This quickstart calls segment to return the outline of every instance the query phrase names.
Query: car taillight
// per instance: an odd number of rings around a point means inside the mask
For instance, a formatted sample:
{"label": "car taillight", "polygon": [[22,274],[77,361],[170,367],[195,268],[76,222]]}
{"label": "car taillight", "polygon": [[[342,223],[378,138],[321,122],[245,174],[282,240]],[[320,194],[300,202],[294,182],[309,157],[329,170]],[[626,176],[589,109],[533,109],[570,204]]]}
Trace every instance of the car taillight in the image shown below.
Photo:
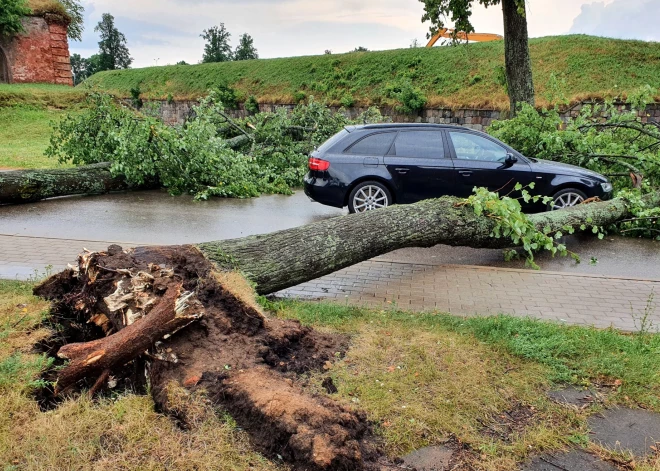
{"label": "car taillight", "polygon": [[312,157],[310,157],[309,162],[309,169],[313,171],[327,171],[330,166],[330,162],[325,160]]}

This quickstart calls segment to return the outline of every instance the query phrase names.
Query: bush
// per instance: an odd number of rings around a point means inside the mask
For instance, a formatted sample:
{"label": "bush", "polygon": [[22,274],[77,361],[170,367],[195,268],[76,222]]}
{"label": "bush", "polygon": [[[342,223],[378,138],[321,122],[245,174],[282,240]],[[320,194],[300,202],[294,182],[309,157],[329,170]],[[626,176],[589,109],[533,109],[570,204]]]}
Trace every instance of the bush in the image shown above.
{"label": "bush", "polygon": [[385,87],[385,93],[386,97],[396,99],[402,104],[396,108],[399,111],[405,113],[415,113],[421,111],[424,107],[427,101],[427,100],[422,91],[413,85],[411,79],[404,79],[394,84],[390,84]]}
{"label": "bush", "polygon": [[259,108],[259,104],[256,98],[252,95],[251,95],[245,103],[244,106],[246,111],[247,111],[251,114],[255,114],[259,113],[260,109]]}
{"label": "bush", "polygon": [[236,91],[232,88],[226,85],[220,84],[214,91],[214,95],[218,101],[222,103],[226,108],[233,109],[237,109],[238,105]]}

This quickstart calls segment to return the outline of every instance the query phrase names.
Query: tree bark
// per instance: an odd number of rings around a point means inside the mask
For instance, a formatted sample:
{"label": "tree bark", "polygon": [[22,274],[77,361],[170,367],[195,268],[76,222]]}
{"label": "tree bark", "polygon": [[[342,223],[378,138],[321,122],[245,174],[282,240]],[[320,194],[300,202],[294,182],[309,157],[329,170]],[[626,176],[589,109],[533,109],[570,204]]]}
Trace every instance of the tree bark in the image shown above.
{"label": "tree bark", "polygon": [[528,103],[534,107],[535,101],[535,95],[530,54],[529,49],[527,20],[525,14],[525,5],[523,0],[502,0],[504,27],[505,57],[505,64],[508,89],[510,100],[511,112],[515,115],[520,104]]}
{"label": "tree bark", "polygon": [[138,185],[128,183],[123,176],[112,177],[109,163],[96,164],[67,169],[53,169],[21,170],[5,172],[0,172],[0,205],[11,204],[29,203],[49,198],[72,195],[81,195],[104,194],[109,192],[142,189],[156,186],[152,184]]}
{"label": "tree bark", "polygon": [[[238,268],[255,284],[258,294],[269,294],[317,278],[374,257],[405,247],[428,247],[440,244],[478,248],[506,248],[514,245],[510,239],[496,239],[490,236],[496,222],[485,216],[477,216],[472,208],[460,205],[461,199],[445,197],[405,206],[395,206],[382,210],[336,218],[271,234],[254,236],[238,239],[204,243],[197,246],[206,258],[222,269]],[[578,230],[582,224],[605,226],[630,216],[628,204],[623,198],[610,201],[587,204],[566,210],[535,214],[529,217],[539,230],[549,226],[553,232],[560,231],[567,225]],[[660,204],[660,192],[647,197],[649,204]]]}

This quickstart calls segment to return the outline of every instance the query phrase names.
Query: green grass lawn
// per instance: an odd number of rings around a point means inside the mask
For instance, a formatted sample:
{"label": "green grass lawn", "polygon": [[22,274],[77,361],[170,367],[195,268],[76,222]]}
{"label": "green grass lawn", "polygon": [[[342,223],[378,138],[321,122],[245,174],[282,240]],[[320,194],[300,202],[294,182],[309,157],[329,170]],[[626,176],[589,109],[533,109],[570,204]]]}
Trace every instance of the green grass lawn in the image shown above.
{"label": "green grass lawn", "polygon": [[82,105],[86,93],[84,89],[50,84],[0,84],[0,168],[51,168],[60,166],[57,162],[44,156],[44,151],[48,147],[51,133],[51,123],[59,121],[69,112],[74,112]]}
{"label": "green grass lawn", "polygon": [[0,107],[0,168],[47,168],[60,167],[56,160],[46,157],[43,153],[48,146],[51,134],[51,123],[60,120],[66,115],[67,111],[48,108],[38,108],[30,106],[14,106],[12,107]]}
{"label": "green grass lawn", "polygon": [[50,108],[65,109],[75,107],[84,101],[87,90],[80,86],[76,88],[67,86],[47,84],[0,84],[0,107],[8,107],[20,105],[37,107],[42,108],[46,107]]}
{"label": "green grass lawn", "polygon": [[[387,88],[408,78],[425,93],[431,106],[508,108],[509,101],[502,86],[498,81],[498,67],[503,66],[504,42],[491,42],[459,47],[421,48],[246,61],[184,66],[171,66],[103,72],[89,78],[88,84],[129,98],[131,89],[138,87],[146,98],[196,99],[217,85],[227,85],[236,89],[241,100],[254,96],[263,103],[291,103],[303,97],[312,95],[334,104],[348,103],[384,105],[397,103],[394,99],[387,98]],[[660,43],[611,39],[578,35],[531,39],[530,45],[538,104],[547,103],[548,86],[554,74],[560,89],[571,101],[610,96],[623,96],[642,86],[660,87]]]}
{"label": "green grass lawn", "polygon": [[[277,317],[294,318],[323,331],[350,334],[352,347],[325,372],[313,374],[300,383],[312,393],[327,394],[320,384],[330,375],[339,392],[332,398],[365,411],[390,456],[399,456],[414,449],[452,439],[468,446],[472,469],[499,471],[516,469],[529,455],[581,445],[610,459],[617,456],[588,442],[587,417],[614,403],[660,411],[659,394],[660,335],[625,335],[613,331],[571,327],[508,317],[464,319],[448,316],[291,301],[265,304]],[[151,398],[127,392],[115,392],[112,396],[92,403],[85,395],[65,401],[56,411],[42,413],[30,395],[39,385],[38,374],[50,362],[31,347],[49,333],[41,326],[48,304],[31,296],[31,283],[0,280],[0,462],[13,464],[7,469],[148,469],[271,470],[283,468],[252,451],[245,435],[232,420],[200,398],[184,398],[196,416],[189,430],[179,429],[166,417],[154,412]],[[547,399],[545,393],[559,383],[568,383],[599,388],[606,401],[581,410],[566,408]],[[499,416],[520,407],[532,414],[522,428],[505,432],[500,438],[486,432],[499,428]],[[628,469],[648,471],[658,468],[659,458],[631,464]]]}

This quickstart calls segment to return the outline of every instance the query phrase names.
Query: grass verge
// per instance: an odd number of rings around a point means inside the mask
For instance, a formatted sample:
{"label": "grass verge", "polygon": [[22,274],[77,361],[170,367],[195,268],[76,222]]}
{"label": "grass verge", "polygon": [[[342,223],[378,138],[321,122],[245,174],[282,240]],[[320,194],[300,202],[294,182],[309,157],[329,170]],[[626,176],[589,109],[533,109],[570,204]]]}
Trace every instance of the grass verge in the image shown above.
{"label": "grass verge", "polygon": [[[300,379],[304,386],[319,394],[326,394],[322,384],[330,376],[339,391],[333,398],[366,411],[389,454],[397,456],[426,445],[446,442],[465,445],[473,469],[496,471],[514,469],[532,454],[588,444],[586,418],[602,407],[601,403],[582,410],[563,407],[547,399],[545,393],[556,381],[598,386],[608,395],[604,405],[623,404],[660,410],[656,399],[659,391],[660,335],[639,336],[504,317],[464,319],[443,315],[417,314],[407,312],[370,310],[333,304],[280,302],[267,304],[278,316],[296,319],[322,330],[346,333],[353,337],[351,350],[324,372]],[[151,398],[124,392],[93,403],[84,397],[67,401],[54,411],[42,413],[30,395],[47,360],[31,350],[34,343],[49,334],[40,325],[48,304],[31,296],[31,283],[0,280],[0,463],[7,463],[7,469],[191,469],[272,470],[279,466],[251,451],[247,438],[232,420],[201,397],[174,391],[194,414],[191,430],[179,430],[170,419],[154,412]],[[637,462],[632,469],[651,470],[657,462]]]}
{"label": "grass verge", "polygon": [[48,147],[52,130],[51,123],[63,119],[66,115],[67,111],[49,108],[39,108],[31,106],[14,106],[12,107],[0,107],[0,168],[11,169],[57,168],[69,165],[61,165],[55,160],[45,156],[44,151]]}

